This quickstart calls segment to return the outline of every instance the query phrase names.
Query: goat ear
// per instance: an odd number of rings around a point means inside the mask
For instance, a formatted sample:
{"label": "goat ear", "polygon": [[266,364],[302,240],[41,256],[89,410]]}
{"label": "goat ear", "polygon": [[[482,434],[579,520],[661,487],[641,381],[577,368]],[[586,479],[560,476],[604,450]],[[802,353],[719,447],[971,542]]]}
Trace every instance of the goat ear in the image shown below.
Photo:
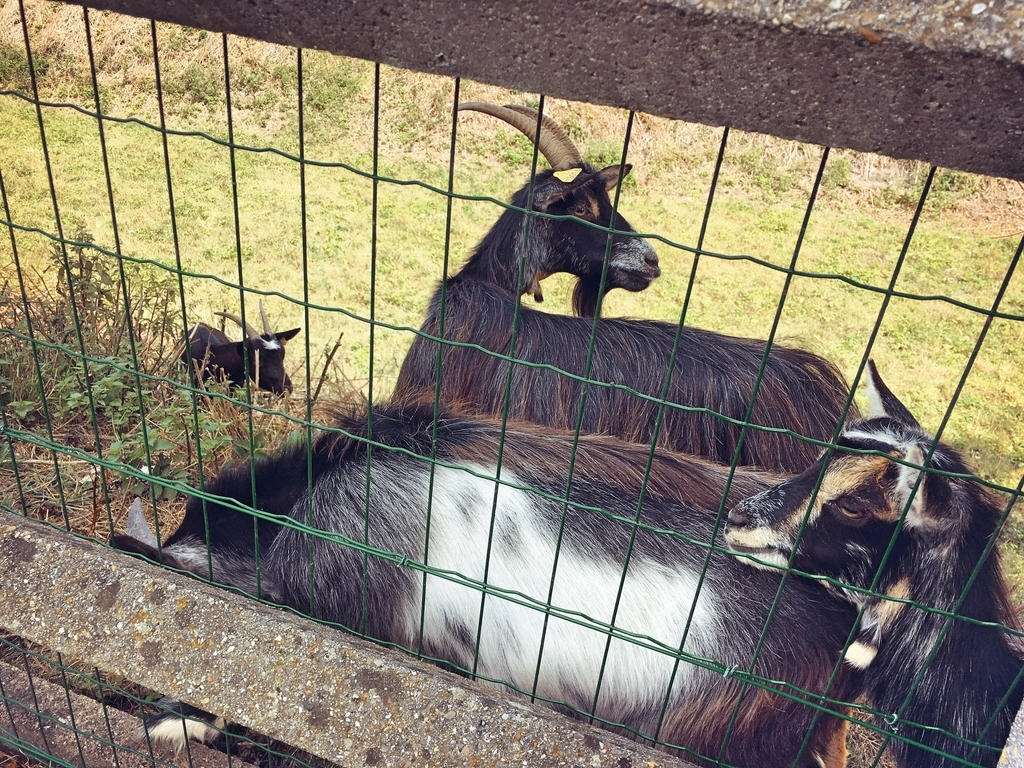
{"label": "goat ear", "polygon": [[111,545],[118,550],[128,553],[140,555],[157,562],[163,561],[165,565],[183,570],[191,570],[165,547],[162,552],[156,537],[146,521],[142,511],[142,500],[137,496],[129,510],[125,534],[114,534],[111,539]]}
{"label": "goat ear", "polygon": [[917,488],[906,515],[905,524],[912,527],[921,525],[928,521],[925,513],[926,501],[926,484],[927,476],[918,484],[918,479],[925,461],[925,453],[919,444],[913,444],[902,458],[908,463],[916,466],[899,465],[899,473],[897,485],[897,496],[898,510],[900,514],[909,500],[916,483]]}
{"label": "goat ear", "polygon": [[301,330],[301,328],[295,328],[290,330],[278,333],[275,334],[276,339],[282,343],[282,344],[295,337]]}
{"label": "goat ear", "polygon": [[920,428],[920,425],[907,408],[888,388],[882,380],[873,361],[869,359],[866,384],[866,392],[868,400],[868,418],[875,418],[887,417],[903,423],[909,426]]}
{"label": "goat ear", "polygon": [[[601,170],[598,175],[604,185],[605,191],[612,192],[618,183],[620,178],[620,165],[612,165]],[[632,168],[632,164],[627,164],[622,167],[621,179],[628,175]]]}
{"label": "goat ear", "polygon": [[129,509],[126,525],[126,534],[120,534],[114,533],[109,541],[114,548],[124,552],[143,555],[152,559],[158,559],[158,543],[155,535],[149,527],[143,515],[141,498],[136,497]]}
{"label": "goat ear", "polygon": [[553,176],[542,187],[536,190],[534,209],[541,212],[547,212],[552,206],[566,198],[572,190],[573,186],[562,181]]}

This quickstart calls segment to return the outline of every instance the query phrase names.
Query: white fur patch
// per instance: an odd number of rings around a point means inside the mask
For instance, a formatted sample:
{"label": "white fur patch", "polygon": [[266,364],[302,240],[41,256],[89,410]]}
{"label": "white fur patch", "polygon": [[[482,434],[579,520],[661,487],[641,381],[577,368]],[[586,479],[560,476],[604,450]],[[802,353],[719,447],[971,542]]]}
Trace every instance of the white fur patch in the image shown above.
{"label": "white fur patch", "polygon": [[[789,543],[780,541],[779,535],[768,527],[727,528],[724,538],[727,544],[743,555],[750,555],[738,558],[746,564],[770,570],[775,570],[771,566],[787,567],[788,563],[788,554],[782,554],[788,550]],[[760,562],[750,559],[750,557],[756,558]]]}
{"label": "white fur patch", "polygon": [[741,553],[745,555],[738,558],[742,563],[761,569],[777,573],[780,568],[789,568],[788,556],[777,550],[770,550],[770,551],[751,553]]}
{"label": "white fur patch", "polygon": [[179,753],[186,744],[186,732],[189,739],[204,743],[211,742],[218,736],[219,732],[208,724],[202,721],[176,716],[169,716],[152,725],[144,726],[152,742],[170,745]]}
{"label": "white fur patch", "polygon": [[882,418],[888,416],[883,405],[881,395],[877,388],[876,383],[869,367],[866,370],[865,394],[867,399],[867,404],[866,419]]}
{"label": "white fur patch", "polygon": [[862,670],[868,668],[874,660],[877,654],[877,649],[859,641],[854,641],[847,650],[844,659],[847,663],[856,668]]}
{"label": "white fur patch", "polygon": [[[581,555],[577,547],[564,543],[555,566],[556,531],[542,515],[536,495],[502,485],[499,490],[489,564],[485,563],[494,497],[494,483],[460,471],[437,467],[428,565],[458,572],[472,579],[485,580],[490,585],[545,604],[551,589],[551,605],[587,620],[611,624],[624,566],[593,550]],[[609,637],[605,632],[552,616],[546,623],[544,611],[489,594],[484,601],[478,672],[484,676],[505,679],[521,689],[532,691],[540,660],[537,694],[590,710]],[[613,622],[619,630],[651,638],[673,650],[678,649],[697,588],[697,575],[680,566],[660,565],[633,555]],[[596,715],[618,722],[646,707],[657,713],[676,664],[670,656],[613,638],[608,652]],[[424,634],[443,647],[458,649],[461,645],[451,634],[453,626],[468,628],[475,643],[480,618],[481,594],[477,589],[427,576]],[[708,656],[718,643],[717,597],[706,581],[702,587],[684,650]],[[699,672],[691,665],[681,664],[675,674],[675,690],[685,689]],[[472,668],[472,648],[464,648],[465,657],[455,654],[454,662]],[[493,475],[494,468],[468,465],[475,471]],[[505,471],[503,481],[517,483],[516,477]]]}
{"label": "white fur patch", "polygon": [[650,268],[645,258],[654,251],[648,242],[640,238],[632,238],[624,243],[618,243],[612,252],[610,265],[626,271],[646,273]]}
{"label": "white fur patch", "polygon": [[[899,501],[901,507],[906,505],[922,471],[916,467],[901,465],[897,490]],[[927,522],[922,514],[925,504],[925,490],[923,480],[918,487],[905,519],[905,524],[909,527],[919,527]],[[926,456],[919,445],[913,445],[905,453],[905,461],[918,465],[923,465]]]}
{"label": "white fur patch", "polygon": [[281,349],[281,343],[276,339],[271,340],[261,339],[261,342],[264,349],[269,350],[276,350]]}

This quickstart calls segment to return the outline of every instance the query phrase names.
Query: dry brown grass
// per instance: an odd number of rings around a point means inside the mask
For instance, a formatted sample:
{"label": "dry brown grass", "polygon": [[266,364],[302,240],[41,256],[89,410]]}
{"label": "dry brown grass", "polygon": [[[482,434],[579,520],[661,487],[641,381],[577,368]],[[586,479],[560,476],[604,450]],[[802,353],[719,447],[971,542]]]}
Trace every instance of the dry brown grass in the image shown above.
{"label": "dry brown grass", "polygon": [[6,748],[1,741],[0,744],[0,768],[33,768],[42,764],[34,762],[25,757]]}

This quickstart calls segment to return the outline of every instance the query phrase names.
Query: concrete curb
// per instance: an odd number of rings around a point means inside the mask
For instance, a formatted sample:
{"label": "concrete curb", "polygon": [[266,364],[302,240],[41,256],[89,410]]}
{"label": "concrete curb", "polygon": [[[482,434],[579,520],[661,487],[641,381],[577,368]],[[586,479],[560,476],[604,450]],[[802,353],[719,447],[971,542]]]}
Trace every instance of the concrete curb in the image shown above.
{"label": "concrete curb", "polygon": [[471,79],[559,97],[613,105],[713,125],[725,125],[802,141],[927,161],[931,164],[1024,180],[1024,3],[1020,0],[947,0],[923,3],[912,0],[893,0],[882,7],[867,0],[678,0],[575,0],[570,6],[539,0],[352,0],[314,3],[292,0],[88,0],[92,7],[284,44],[324,50],[423,71]]}
{"label": "concrete curb", "polygon": [[591,766],[595,768],[667,768],[685,763],[607,731],[597,729],[415,659],[151,565],[28,519],[0,512],[0,627],[24,638],[98,666],[341,765],[494,766]]}

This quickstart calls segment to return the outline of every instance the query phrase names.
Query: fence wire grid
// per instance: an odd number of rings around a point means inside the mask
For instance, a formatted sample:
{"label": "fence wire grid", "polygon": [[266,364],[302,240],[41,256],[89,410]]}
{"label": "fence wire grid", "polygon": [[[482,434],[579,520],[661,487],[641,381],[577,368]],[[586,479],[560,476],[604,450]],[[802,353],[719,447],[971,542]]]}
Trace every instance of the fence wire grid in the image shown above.
{"label": "fence wire grid", "polygon": [[[831,693],[843,655],[823,692],[758,673],[757,656],[789,581],[811,576],[851,593],[856,585],[787,567],[753,656],[740,666],[687,646],[696,597],[681,637],[670,643],[617,623],[635,541],[650,536],[700,550],[702,585],[717,554],[740,450],[748,433],[772,431],[751,423],[753,401],[742,418],[715,415],[742,428],[708,540],[650,524],[642,513],[659,465],[655,448],[667,412],[702,408],[668,401],[669,376],[659,397],[589,375],[603,314],[655,315],[681,328],[702,324],[768,341],[753,390],[760,388],[772,343],[794,336],[837,364],[855,388],[873,356],[896,394],[912,401],[924,427],[984,466],[968,480],[1002,496],[999,523],[1015,604],[1021,600],[1020,527],[1013,510],[1024,486],[1019,357],[1024,335],[1024,289],[1015,272],[1024,244],[1015,221],[1006,237],[957,239],[942,222],[960,198],[1004,195],[1005,186],[940,169],[892,163],[900,183],[884,190],[880,225],[840,207],[845,197],[863,203],[851,181],[852,154],[786,144],[804,163],[788,171],[758,138],[691,126],[520,94],[511,97],[559,118],[594,167],[636,165],[609,188],[613,223],[620,208],[658,253],[663,275],[646,294],[609,293],[592,321],[584,372],[555,371],[583,384],[564,474],[543,487],[521,483],[502,436],[496,453],[456,460],[442,450],[444,423],[434,419],[426,444],[377,435],[375,403],[385,402],[439,279],[456,272],[520,183],[534,185],[545,165],[538,147],[511,130],[455,110],[460,102],[508,97],[486,86],[436,78],[428,82],[386,67],[286,49],[70,7],[53,10],[18,0],[0,14],[0,111],[7,150],[0,154],[0,185],[5,229],[0,338],[2,508],[105,543],[125,528],[130,501],[140,495],[158,538],[156,562],[191,496],[250,516],[256,567],[251,597],[266,600],[263,531],[277,524],[308,541],[308,601],[284,600],[298,612],[316,604],[313,548],[330,545],[361,553],[363,586],[359,620],[329,624],[513,690],[687,756],[721,766],[744,698],[762,691],[850,722],[851,765],[891,765],[889,742],[914,742],[915,724],[862,698],[847,702]],[[487,565],[503,502],[512,490],[561,506],[554,563],[582,515],[595,515],[628,531],[613,610],[594,617],[557,601],[553,572],[544,598],[516,591],[473,571],[457,572],[372,542],[371,496],[392,453],[422,462],[428,469],[426,535],[435,498],[446,494],[454,472],[490,485]],[[181,755],[160,757],[145,738],[123,741],[112,721],[157,711],[159,695],[6,634],[2,642],[0,742],[28,759],[56,765],[91,765],[105,749],[114,763],[193,764],[193,744]],[[603,636],[603,659],[589,708],[544,694],[539,657],[531,687],[479,669],[485,612],[496,600],[559,621]],[[200,378],[178,360],[190,329],[222,309],[253,325],[266,305],[275,330],[302,329],[284,359],[294,388],[282,395]],[[652,444],[637,456],[635,515],[585,492],[592,478],[577,466],[587,396],[608,388],[658,404]],[[693,667],[742,684],[718,750],[708,754],[665,740],[659,732],[678,672]],[[599,714],[598,704],[613,640],[667,658],[674,670],[653,732]],[[312,517],[315,440],[366,445],[360,537],[318,527]],[[285,518],[207,488],[230,462],[247,473],[250,499],[257,495],[257,466],[282,450],[301,451],[307,512]],[[422,587],[415,643],[393,642],[376,634],[366,580],[384,562],[415,575]],[[468,587],[479,594],[479,621],[464,665],[424,640],[429,583]],[[261,765],[318,764],[318,759],[224,726],[228,753]],[[831,219],[860,223],[879,238],[843,252]],[[951,732],[948,738],[973,748],[968,757],[946,754],[951,764],[990,765],[998,749]],[[742,228],[768,211],[758,255],[722,223],[734,217]],[[35,695],[37,685],[65,689],[67,715],[51,715]],[[83,725],[72,704],[84,696],[100,702],[104,727]],[[509,365],[497,423],[512,431],[513,367]],[[903,600],[904,605],[959,622],[964,593],[951,609]],[[546,306],[560,314],[571,286],[555,277]],[[690,142],[666,160],[650,144],[669,135]],[[682,184],[686,206],[643,193]],[[528,228],[572,218],[523,210]],[[442,331],[429,339],[515,361],[471,342],[451,342]],[[613,227],[593,225],[608,236],[601,283],[608,281]],[[800,438],[833,455],[839,425],[831,439]],[[70,735],[70,753],[48,743],[58,730]],[[509,349],[516,350],[521,304],[516,304]],[[330,159],[339,135],[351,156]],[[685,353],[677,333],[669,368]],[[845,263],[842,254],[870,253],[863,263]],[[261,363],[246,351],[242,363],[250,373]],[[812,722],[794,766],[810,750]],[[647,231],[651,219],[682,226]],[[1013,623],[998,628],[1018,640],[1022,631]],[[700,158],[680,160],[700,139]],[[428,406],[443,412],[440,386]],[[132,41],[112,54],[117,33]],[[851,626],[844,654],[859,637]]]}

